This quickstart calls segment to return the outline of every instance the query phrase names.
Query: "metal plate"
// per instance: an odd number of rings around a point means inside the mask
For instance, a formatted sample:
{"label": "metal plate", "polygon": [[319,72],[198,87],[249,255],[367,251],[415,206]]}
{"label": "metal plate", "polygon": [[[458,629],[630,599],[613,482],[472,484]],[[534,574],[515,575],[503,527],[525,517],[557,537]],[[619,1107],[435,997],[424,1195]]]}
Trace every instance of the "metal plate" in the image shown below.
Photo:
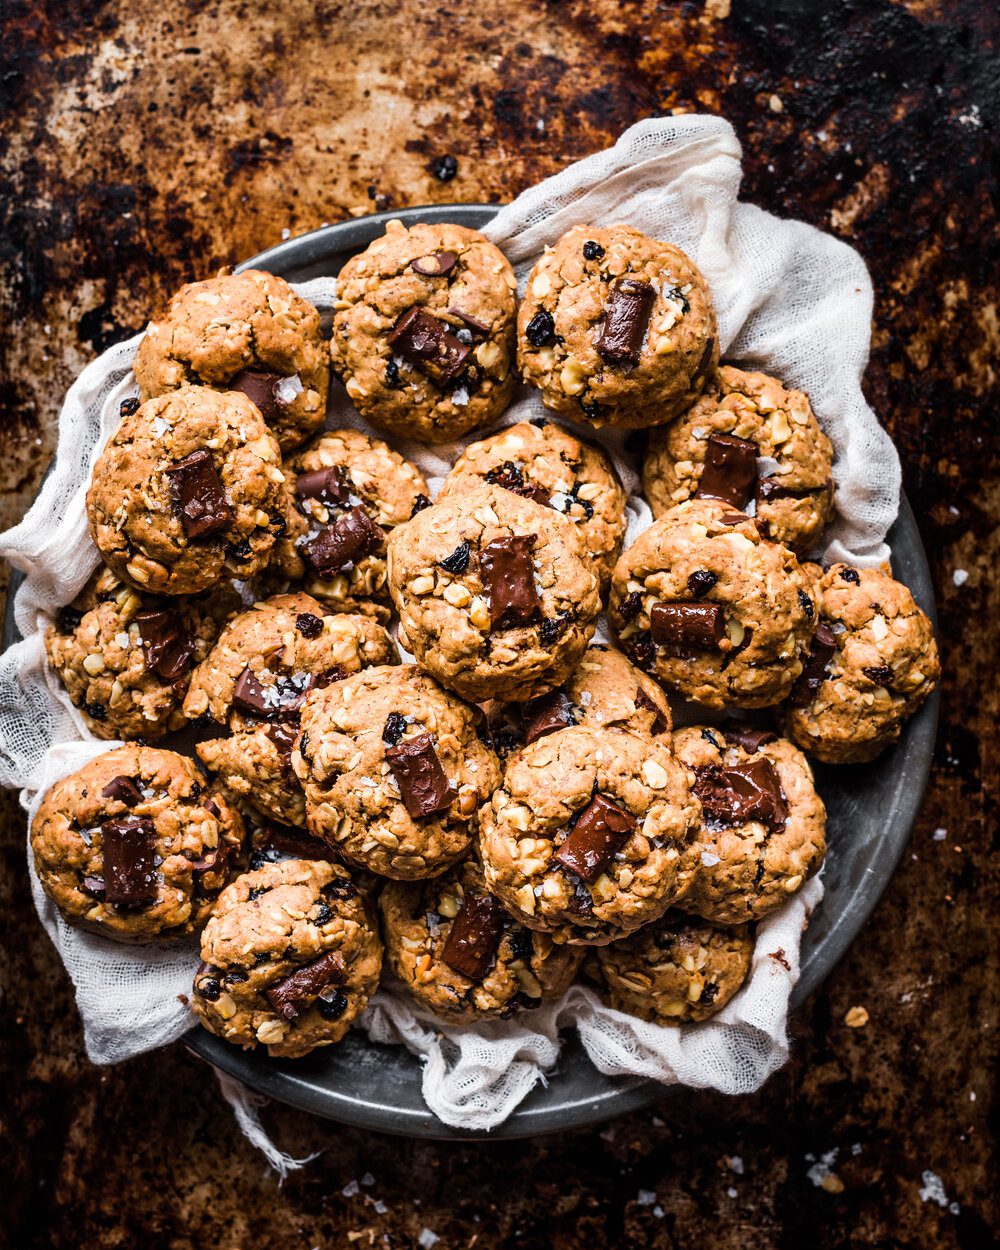
{"label": "metal plate", "polygon": [[[817,783],[828,809],[828,852],[824,869],[826,895],[803,938],[800,979],[792,995],[793,1010],[817,988],[850,946],[878,902],[906,845],[928,778],[936,731],[938,700],[936,693],[904,729],[900,742],[871,765],[839,769],[816,766]],[[236,1049],[199,1028],[187,1035],[186,1044],[210,1063],[266,1095],[312,1113],[357,1126],[402,1135],[444,1139],[487,1136],[457,1131],[436,1120],[422,1100],[420,1062],[403,1048],[375,1045],[362,1033],[352,1032],[340,1045],[300,1061],[278,1061]],[[665,1088],[647,1080],[605,1077],[591,1065],[574,1032],[568,1032],[557,1069],[544,1087],[537,1087],[506,1122],[488,1135],[492,1139],[527,1137],[587,1125],[640,1108],[663,1094]],[[325,228],[275,246],[238,266],[268,269],[294,282],[337,273],[346,260],[381,234],[387,221],[399,217],[407,225],[441,220],[480,228],[497,210],[485,205],[439,205],[368,216]],[[895,576],[909,586],[919,604],[935,619],[931,578],[914,517],[905,498],[890,536]],[[13,573],[4,624],[4,647],[17,638],[12,609],[13,594],[23,578]]]}

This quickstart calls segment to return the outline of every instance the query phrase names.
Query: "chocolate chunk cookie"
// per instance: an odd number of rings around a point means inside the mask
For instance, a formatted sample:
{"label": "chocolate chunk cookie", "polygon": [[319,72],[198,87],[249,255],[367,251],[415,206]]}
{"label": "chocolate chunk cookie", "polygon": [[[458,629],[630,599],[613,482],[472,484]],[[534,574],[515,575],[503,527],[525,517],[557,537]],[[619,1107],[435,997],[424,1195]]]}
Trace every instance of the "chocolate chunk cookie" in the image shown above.
{"label": "chocolate chunk cookie", "polygon": [[692,497],[720,499],[738,509],[752,513],[762,533],[802,554],[814,548],[833,514],[832,446],[817,422],[806,394],[787,388],[770,376],[725,366],[719,370],[718,391],[700,398],[679,420],[651,432],[643,468],[643,489],[656,517]]}
{"label": "chocolate chunk cookie", "polygon": [[406,229],[399,220],[388,222],[385,235],[347,262],[340,273],[331,347],[333,366],[358,410],[373,423],[398,435],[436,443],[452,440],[497,418],[508,405],[515,381],[513,359],[516,278],[504,255],[475,230],[444,223],[424,223]]}
{"label": "chocolate chunk cookie", "polygon": [[813,579],[803,572],[791,550],[763,538],[751,519],[722,502],[691,500],[665,513],[625,551],[615,569],[608,618],[624,649],[642,668],[689,699],[708,707],[758,707],[776,703],[786,696],[801,673],[814,625]]}
{"label": "chocolate chunk cookie", "polygon": [[388,883],[379,899],[386,956],[390,968],[418,1002],[450,1021],[469,1021],[490,1017],[506,1018],[518,1011],[561,997],[573,979],[583,955],[583,949],[556,945],[547,934],[530,931],[513,920],[484,886],[481,867],[473,860],[468,860],[432,881]]}
{"label": "chocolate chunk cookie", "polygon": [[327,862],[291,859],[263,866],[238,878],[222,894],[201,938],[201,966],[195,976],[192,1006],[200,1022],[212,1033],[248,1050],[263,1044],[271,1057],[297,1058],[341,1040],[364,1009],[380,978],[382,951],[370,905],[342,867]]}
{"label": "chocolate chunk cookie", "polygon": [[96,738],[155,740],[185,724],[180,706],[187,689],[191,668],[206,658],[225,620],[239,607],[239,597],[224,584],[201,596],[163,600],[140,594],[122,583],[108,568],[99,568],[73,603],[59,610],[44,639],[48,660]]}
{"label": "chocolate chunk cookie", "polygon": [[803,755],[790,742],[765,733],[695,727],[680,730],[673,736],[676,756],[689,771],[692,790],[701,807],[698,870],[679,907],[724,926],[761,918],[778,908],[820,868],[825,852],[825,808],[815,789],[811,768]]}
{"label": "chocolate chunk cookie", "polygon": [[531,272],[518,316],[518,365],[525,381],[539,388],[544,405],[574,419],[635,429],[667,422],[689,407],[714,381],[718,361],[717,322],[706,282],[691,260],[675,246],[650,239],[625,224],[599,229],[575,226],[544,254]]}
{"label": "chocolate chunk cookie", "polygon": [[903,725],[933,691],[941,674],[938,651],[930,620],[917,605],[908,589],[883,571],[834,564],[821,579],[818,624],[802,674],[786,702],[785,731],[799,746],[824,763],[853,763],[870,761],[898,739]]}
{"label": "chocolate chunk cookie", "polygon": [[625,495],[608,457],[598,448],[582,442],[554,422],[521,422],[467,448],[444,481],[439,500],[483,484],[497,485],[560,512],[576,523],[586,548],[597,564],[602,585],[606,589],[621,548],[626,526]]}
{"label": "chocolate chunk cookie", "polygon": [[137,353],[134,369],[143,401],[194,384],[243,393],[253,402],[285,451],[296,446],[321,427],[325,418],[329,379],[329,359],[316,308],[298,296],[283,278],[263,271],[247,270],[185,285],[172,298],[164,315],[149,325]]}
{"label": "chocolate chunk cookie", "polygon": [[671,911],[660,920],[625,939],[595,951],[604,999],[616,1010],[661,1025],[676,1025],[704,1020],[722,1009],[741,988],[749,972],[754,942],[746,925],[724,928]]}
{"label": "chocolate chunk cookie", "polygon": [[685,772],[663,740],[579,727],[561,730],[530,744],[509,761],[503,783],[480,812],[480,842],[486,885],[522,924],[550,934],[557,943],[603,945],[655,920],[687,890],[698,860],[694,840],[698,815]]}
{"label": "chocolate chunk cookie", "polygon": [[450,689],[471,700],[525,698],[558,685],[573,670],[592,635],[600,605],[597,574],[575,525],[564,516],[498,486],[490,485],[458,493],[422,512],[389,535],[389,586],[400,617],[399,639],[423,667]]}
{"label": "chocolate chunk cookie", "polygon": [[222,795],[208,788],[192,760],[171,751],[129,744],[101,755],[49,789],[31,825],[30,840],[39,881],[67,922],[123,942],[147,942],[191,933],[204,923],[219,892],[238,865],[244,829],[239,816]]}
{"label": "chocolate chunk cookie", "polygon": [[276,536],[285,526],[279,446],[246,396],[190,387],[150,401],[125,416],[96,463],[86,502],[92,536],[104,560],[122,580],[140,591],[172,595],[193,594],[209,588],[225,576],[245,579],[267,565]]}
{"label": "chocolate chunk cookie", "polygon": [[300,732],[291,760],[306,795],[309,832],[321,837],[347,861],[385,876],[405,880],[436,876],[466,854],[477,825],[477,809],[499,782],[498,760],[479,738],[482,713],[444,691],[434,680],[410,666],[372,668],[329,687],[311,691],[303,707]]}

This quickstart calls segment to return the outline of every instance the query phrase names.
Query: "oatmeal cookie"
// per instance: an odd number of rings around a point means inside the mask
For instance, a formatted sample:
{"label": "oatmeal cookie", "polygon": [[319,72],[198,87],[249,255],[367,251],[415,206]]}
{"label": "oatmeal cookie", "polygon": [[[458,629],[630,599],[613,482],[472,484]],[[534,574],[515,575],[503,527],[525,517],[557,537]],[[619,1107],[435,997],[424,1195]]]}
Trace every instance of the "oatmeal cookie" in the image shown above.
{"label": "oatmeal cookie", "polygon": [[615,568],[608,619],[625,651],[648,672],[683,696],[707,707],[759,707],[777,703],[786,696],[800,674],[813,629],[814,605],[810,592],[814,584],[788,548],[762,538],[752,519],[721,502],[692,500],[665,513],[626,550]]}
{"label": "oatmeal cookie", "polygon": [[389,587],[400,615],[399,642],[440,682],[469,700],[524,698],[557,686],[574,668],[593,633],[600,606],[598,576],[574,524],[561,515],[494,484],[456,494],[424,511],[389,536]]}
{"label": "oatmeal cookie", "polygon": [[516,379],[513,367],[516,278],[504,255],[475,230],[445,223],[422,223],[407,229],[397,220],[388,222],[385,234],[345,264],[338,278],[338,300],[330,348],[334,367],[358,410],[374,424],[405,437],[436,443],[450,441],[497,418],[508,405]]}
{"label": "oatmeal cookie", "polygon": [[785,733],[804,750],[825,763],[869,762],[899,738],[905,720],[917,711],[936,686],[941,672],[932,625],[907,588],[882,571],[834,564],[820,581],[819,622],[802,675],[792,690],[786,704]]}
{"label": "oatmeal cookie", "polygon": [[377,988],[383,956],[371,907],[343,867],[326,862],[290,859],[265,865],[238,878],[223,892],[201,938],[201,964],[194,979],[192,1007],[201,1024],[214,1034],[246,1049],[266,1045],[270,1057],[297,1058],[342,1039]]}
{"label": "oatmeal cookie", "polygon": [[741,988],[750,970],[754,944],[747,925],[723,928],[671,910],[660,920],[625,939],[595,951],[603,996],[613,1009],[663,1026],[702,1021],[722,1009]]}
{"label": "oatmeal cookie", "polygon": [[718,390],[701,398],[679,420],[650,432],[643,468],[643,488],[656,518],[693,496],[720,499],[742,510],[752,511],[760,532],[802,554],[813,549],[833,515],[832,446],[815,418],[807,394],[787,388],[770,376],[725,366],[719,370]]}
{"label": "oatmeal cookie", "polygon": [[686,774],[662,739],[577,727],[560,730],[529,745],[509,760],[503,783],[480,813],[480,846],[487,888],[527,927],[549,933],[558,944],[603,945],[655,920],[687,890],[698,860],[694,840],[698,815]]}
{"label": "oatmeal cookie", "polygon": [[240,817],[221,794],[208,788],[193,761],[172,751],[128,744],[101,755],[48,790],[31,825],[30,839],[36,871],[43,888],[67,922],[124,942],[147,942],[192,933],[205,922],[218,894],[237,866],[242,851],[243,829]]}
{"label": "oatmeal cookie", "polygon": [[481,741],[482,713],[448,693],[412,665],[375,667],[308,695],[302,711],[301,733],[293,749],[292,764],[306,794],[308,831],[324,840],[346,860],[384,876],[405,880],[436,876],[466,854],[476,829],[478,808],[500,781],[496,755]]}
{"label": "oatmeal cookie", "polygon": [[137,353],[134,370],[143,400],[167,394],[190,383],[243,393],[253,402],[285,451],[298,445],[321,427],[325,418],[329,380],[329,359],[316,308],[296,294],[283,278],[263,271],[249,270],[239,273],[227,273],[183,286],[172,298],[164,315],[149,325]]}
{"label": "oatmeal cookie", "polygon": [[556,945],[547,934],[531,931],[518,924],[485,889],[481,867],[473,860],[468,860],[432,881],[388,883],[379,899],[386,956],[389,967],[419,1003],[450,1021],[469,1021],[489,1017],[507,1018],[519,1010],[561,997],[571,983],[584,953],[581,948]]}
{"label": "oatmeal cookie", "polygon": [[625,494],[610,462],[601,449],[581,441],[555,423],[543,420],[519,423],[467,448],[446,478],[438,500],[484,484],[494,484],[559,511],[576,523],[588,553],[597,564],[602,585],[606,589],[620,551],[626,527]]}
{"label": "oatmeal cookie", "polygon": [[532,270],[517,318],[518,366],[525,381],[539,388],[545,406],[574,419],[635,429],[665,423],[687,409],[714,381],[718,360],[718,335],[711,297],[703,276],[683,252],[668,243],[652,240],[629,226],[594,227],[575,226],[547,250]]}
{"label": "oatmeal cookie", "polygon": [[735,924],[764,917],[796,893],[819,868],[825,853],[825,806],[815,790],[810,764],[796,747],[772,733],[737,727],[729,728],[690,727],[674,733],[675,756],[689,771],[692,790],[701,807],[698,836],[700,862],[690,888],[678,906],[717,924]]}

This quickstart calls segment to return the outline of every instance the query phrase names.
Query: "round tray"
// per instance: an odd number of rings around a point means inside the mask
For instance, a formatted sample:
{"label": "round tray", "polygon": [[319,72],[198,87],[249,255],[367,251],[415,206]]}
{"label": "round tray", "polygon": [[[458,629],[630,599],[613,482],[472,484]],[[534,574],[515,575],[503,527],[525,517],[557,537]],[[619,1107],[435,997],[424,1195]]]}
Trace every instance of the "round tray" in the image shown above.
{"label": "round tray", "polygon": [[[792,1008],[801,1004],[831,971],[862,928],[885,889],[906,844],[928,777],[936,732],[937,694],[906,725],[899,743],[870,765],[839,769],[816,767],[817,784],[827,806],[829,849],[823,872],[826,894],[803,938],[800,979],[792,995]],[[446,1139],[488,1136],[451,1129],[430,1113],[421,1097],[421,1063],[403,1048],[372,1044],[363,1033],[351,1032],[340,1045],[294,1062],[273,1060],[237,1049],[197,1027],[186,1037],[186,1045],[210,1063],[261,1093],[301,1109],[356,1126],[402,1135]],[[545,1085],[536,1087],[507,1121],[487,1135],[491,1138],[516,1138],[567,1130],[640,1108],[664,1093],[664,1087],[648,1080],[606,1077],[594,1068],[572,1030],[566,1036],[558,1067]],[[347,259],[383,233],[386,222],[396,217],[406,223],[445,221],[481,228],[497,210],[487,205],[440,205],[372,215],[323,228],[271,248],[238,266],[267,269],[294,282],[336,274]],[[912,511],[905,499],[890,535],[895,576],[909,586],[919,604],[934,618],[933,590],[924,551]],[[22,575],[13,573],[4,624],[4,647],[17,638],[11,604]]]}

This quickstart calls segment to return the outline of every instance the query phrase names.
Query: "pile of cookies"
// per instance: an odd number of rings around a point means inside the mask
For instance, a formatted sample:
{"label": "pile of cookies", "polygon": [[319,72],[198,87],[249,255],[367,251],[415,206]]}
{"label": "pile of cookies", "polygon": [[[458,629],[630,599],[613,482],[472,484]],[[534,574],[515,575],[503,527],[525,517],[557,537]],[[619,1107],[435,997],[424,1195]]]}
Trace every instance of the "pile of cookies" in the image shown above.
{"label": "pile of cookies", "polygon": [[[193,974],[192,1007],[203,1026],[234,1043],[295,1057],[342,1038],[387,970],[418,1001],[451,1022],[507,1016],[561,995],[581,970],[615,1009],[664,1024],[702,1020],[725,1005],[749,973],[755,922],[789,899],[818,868],[825,852],[825,814],[805,753],[830,764],[869,761],[892,742],[939,677],[930,622],[888,571],[808,563],[833,512],[832,451],[804,395],[763,374],[720,365],[713,303],[703,276],[682,252],[626,226],[572,229],[536,263],[520,303],[509,261],[479,233],[459,226],[395,224],[342,270],[330,326],[283,279],[255,270],[186,285],[145,335],[134,366],[140,398],[123,402],[120,425],[96,462],[86,505],[102,566],[47,633],[48,662],[95,736],[124,741],[48,791],[30,830],[38,877],[66,920],[118,941],[158,942],[200,932],[202,965]],[[385,442],[350,429],[324,429],[331,367],[362,416],[389,435],[439,444],[500,419],[520,376],[563,421],[521,422],[465,447],[432,504],[422,473]],[[626,497],[607,454],[581,437],[588,423],[644,431],[643,489],[657,520],[624,551]],[[699,709],[697,725],[673,730],[669,696]],[[618,648],[592,640],[603,609]],[[154,744],[183,729],[180,751]]]}

